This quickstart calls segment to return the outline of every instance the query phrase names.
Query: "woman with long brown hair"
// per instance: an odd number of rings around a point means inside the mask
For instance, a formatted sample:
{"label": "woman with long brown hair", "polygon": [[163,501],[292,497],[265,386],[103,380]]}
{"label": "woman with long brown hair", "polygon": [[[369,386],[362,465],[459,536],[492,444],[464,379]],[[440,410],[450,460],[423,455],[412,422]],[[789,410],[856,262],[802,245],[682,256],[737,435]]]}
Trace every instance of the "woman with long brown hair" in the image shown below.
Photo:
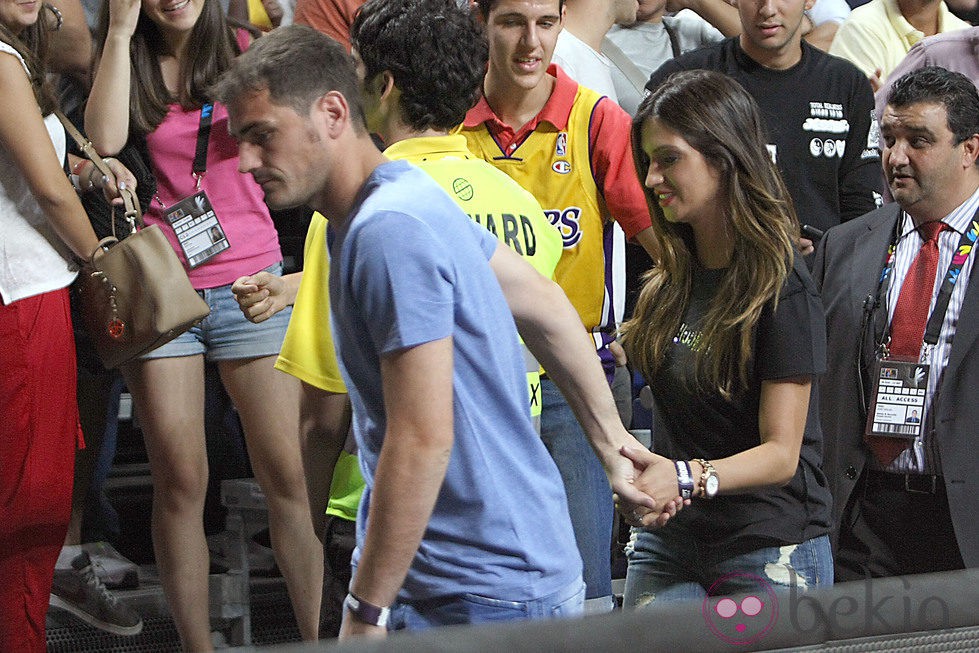
{"label": "woman with long brown hair", "polygon": [[[833,583],[828,536],[830,496],[820,467],[821,441],[813,379],[825,369],[825,324],[820,300],[802,257],[794,247],[798,226],[789,196],[770,157],[756,104],[743,88],[725,76],[705,70],[678,73],[641,104],[633,125],[632,139],[637,171],[645,188],[654,231],[661,244],[661,259],[645,277],[633,318],[624,327],[624,344],[631,360],[648,380],[656,404],[654,451],[676,461],[677,478],[639,478],[639,488],[679,487],[693,502],[660,530],[634,529],[630,546],[625,601],[632,606],[670,599],[697,598],[755,588],[731,572],[749,573],[775,586],[795,582],[808,587]],[[637,462],[650,455],[635,451]]]}
{"label": "woman with long brown hair", "polygon": [[[115,179],[135,187],[134,177],[114,160],[109,161],[114,179],[99,176],[91,162],[66,154],[66,134],[54,111],[56,103],[45,75],[46,25],[38,18],[43,4],[0,0],[0,234],[0,477],[0,651],[46,651],[44,624],[55,565],[69,523],[75,448],[81,442],[76,399],[76,362],[67,288],[77,275],[80,261],[91,257],[99,243],[75,192],[101,187],[108,197],[116,195]],[[72,172],[74,191],[65,167]]]}
{"label": "woman with long brown hair", "polygon": [[288,309],[257,325],[245,320],[230,291],[235,279],[264,270],[280,275],[282,258],[276,232],[259,186],[250,176],[238,173],[237,143],[228,135],[227,110],[209,96],[209,88],[248,44],[248,33],[230,29],[217,0],[105,0],[97,31],[97,63],[85,119],[89,137],[101,152],[118,152],[132,138],[144,138],[158,190],[145,216],[147,223],[159,224],[187,268],[191,282],[211,306],[211,313],[199,326],[122,369],[128,388],[132,392],[146,442],[154,488],[152,524],[155,554],[166,596],[185,650],[207,650],[212,648],[208,615],[208,553],[202,519],[208,478],[204,426],[204,359],[214,362],[240,416],[252,467],[267,500],[272,548],[286,582],[302,637],[316,639],[323,568],[322,547],[313,528],[300,453],[298,382],[273,368],[290,315]]}

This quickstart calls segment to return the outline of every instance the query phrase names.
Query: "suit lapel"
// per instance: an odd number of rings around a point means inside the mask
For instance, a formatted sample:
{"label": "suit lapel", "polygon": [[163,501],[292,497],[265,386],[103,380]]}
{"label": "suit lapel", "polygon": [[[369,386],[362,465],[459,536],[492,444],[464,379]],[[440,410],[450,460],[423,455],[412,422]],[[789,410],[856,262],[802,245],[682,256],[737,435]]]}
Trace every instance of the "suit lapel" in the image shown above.
{"label": "suit lapel", "polygon": [[[964,362],[966,353],[970,350],[979,335],[979,279],[973,280],[972,277],[976,276],[976,263],[974,260],[963,302],[952,344],[949,362],[944,375],[957,375],[959,366]],[[972,256],[977,255],[973,251]]]}
{"label": "suit lapel", "polygon": [[[868,223],[868,232],[855,242],[851,261],[852,269],[852,279],[861,281],[852,286],[854,294],[854,305],[859,306],[861,311],[865,310],[865,302],[870,295],[876,296],[880,274],[882,270],[888,246],[891,242],[895,227],[895,222],[899,216],[899,208],[895,203],[880,209],[879,218]],[[864,343],[865,364],[872,364],[875,352],[875,343],[881,342],[887,326],[887,314],[886,297],[881,293],[880,304],[873,312],[870,330]]]}

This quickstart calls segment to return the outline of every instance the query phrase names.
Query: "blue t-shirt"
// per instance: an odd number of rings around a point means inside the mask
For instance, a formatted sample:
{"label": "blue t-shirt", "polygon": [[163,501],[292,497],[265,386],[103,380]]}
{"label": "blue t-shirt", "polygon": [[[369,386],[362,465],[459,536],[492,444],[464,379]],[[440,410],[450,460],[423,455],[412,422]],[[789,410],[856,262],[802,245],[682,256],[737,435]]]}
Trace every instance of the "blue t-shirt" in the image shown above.
{"label": "blue t-shirt", "polygon": [[386,429],[380,370],[380,356],[450,336],[453,340],[453,397],[432,397],[431,401],[453,401],[455,437],[446,476],[428,526],[398,599],[405,601],[472,593],[497,599],[526,600],[543,597],[564,587],[581,574],[582,563],[575,544],[562,483],[556,467],[533,428],[527,403],[524,364],[513,319],[488,261],[499,243],[491,233],[472,222],[431,178],[413,165],[401,161],[382,164],[369,176],[345,225],[336,231],[331,248],[330,293],[334,336],[341,368],[354,407],[354,429],[366,486],[357,519],[358,546],[363,543],[373,480]]}

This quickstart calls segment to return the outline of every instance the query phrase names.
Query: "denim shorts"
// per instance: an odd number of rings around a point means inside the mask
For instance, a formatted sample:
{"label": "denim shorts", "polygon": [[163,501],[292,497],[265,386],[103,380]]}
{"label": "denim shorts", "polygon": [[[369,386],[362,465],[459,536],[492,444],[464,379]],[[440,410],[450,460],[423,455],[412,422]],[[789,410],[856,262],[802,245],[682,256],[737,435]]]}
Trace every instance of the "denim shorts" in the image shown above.
{"label": "denim shorts", "polygon": [[443,598],[409,603],[396,602],[392,608],[388,629],[393,631],[400,630],[419,631],[441,626],[466,624],[471,625],[507,621],[534,619],[555,619],[581,616],[583,611],[585,587],[580,577],[571,583],[547,596],[538,599],[523,601],[513,601],[491,598],[473,594],[461,594]]}
{"label": "denim shorts", "polygon": [[[277,355],[281,347],[291,314],[291,306],[258,324],[252,323],[245,318],[231,290],[231,284],[197,291],[210,308],[210,314],[200,323],[168,343],[142,356],[140,360],[191,356],[204,354],[208,361],[237,360]],[[264,270],[272,274],[281,275],[282,265],[280,261]]]}

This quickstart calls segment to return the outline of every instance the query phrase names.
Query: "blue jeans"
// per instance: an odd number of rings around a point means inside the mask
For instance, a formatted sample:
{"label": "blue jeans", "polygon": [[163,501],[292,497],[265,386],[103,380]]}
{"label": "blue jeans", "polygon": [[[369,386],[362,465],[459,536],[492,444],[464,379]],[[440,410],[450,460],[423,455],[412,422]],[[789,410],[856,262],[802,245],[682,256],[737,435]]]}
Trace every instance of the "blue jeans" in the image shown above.
{"label": "blue jeans", "polygon": [[711,596],[754,592],[762,585],[776,592],[787,591],[794,582],[801,590],[833,585],[833,569],[832,554],[828,535],[813,538],[800,544],[760,548],[743,554],[725,557],[723,551],[706,547],[704,542],[681,525],[671,524],[662,529],[651,531],[633,529],[630,543],[626,548],[628,563],[624,600],[624,607],[642,607],[653,602],[691,600],[703,601],[709,592]]}
{"label": "blue jeans", "polygon": [[584,585],[580,577],[556,592],[542,598],[524,601],[512,601],[490,598],[473,594],[465,594],[409,603],[396,602],[392,607],[388,629],[392,631],[399,630],[424,630],[441,626],[466,624],[471,625],[507,621],[531,619],[549,619],[575,617],[582,613],[585,593]]}
{"label": "blue jeans", "polygon": [[559,469],[566,492],[571,520],[578,548],[584,564],[583,578],[590,612],[593,605],[598,609],[612,609],[611,566],[610,558],[613,517],[612,491],[602,465],[589,444],[586,437],[566,400],[551,380],[541,378],[542,393],[541,438]]}

